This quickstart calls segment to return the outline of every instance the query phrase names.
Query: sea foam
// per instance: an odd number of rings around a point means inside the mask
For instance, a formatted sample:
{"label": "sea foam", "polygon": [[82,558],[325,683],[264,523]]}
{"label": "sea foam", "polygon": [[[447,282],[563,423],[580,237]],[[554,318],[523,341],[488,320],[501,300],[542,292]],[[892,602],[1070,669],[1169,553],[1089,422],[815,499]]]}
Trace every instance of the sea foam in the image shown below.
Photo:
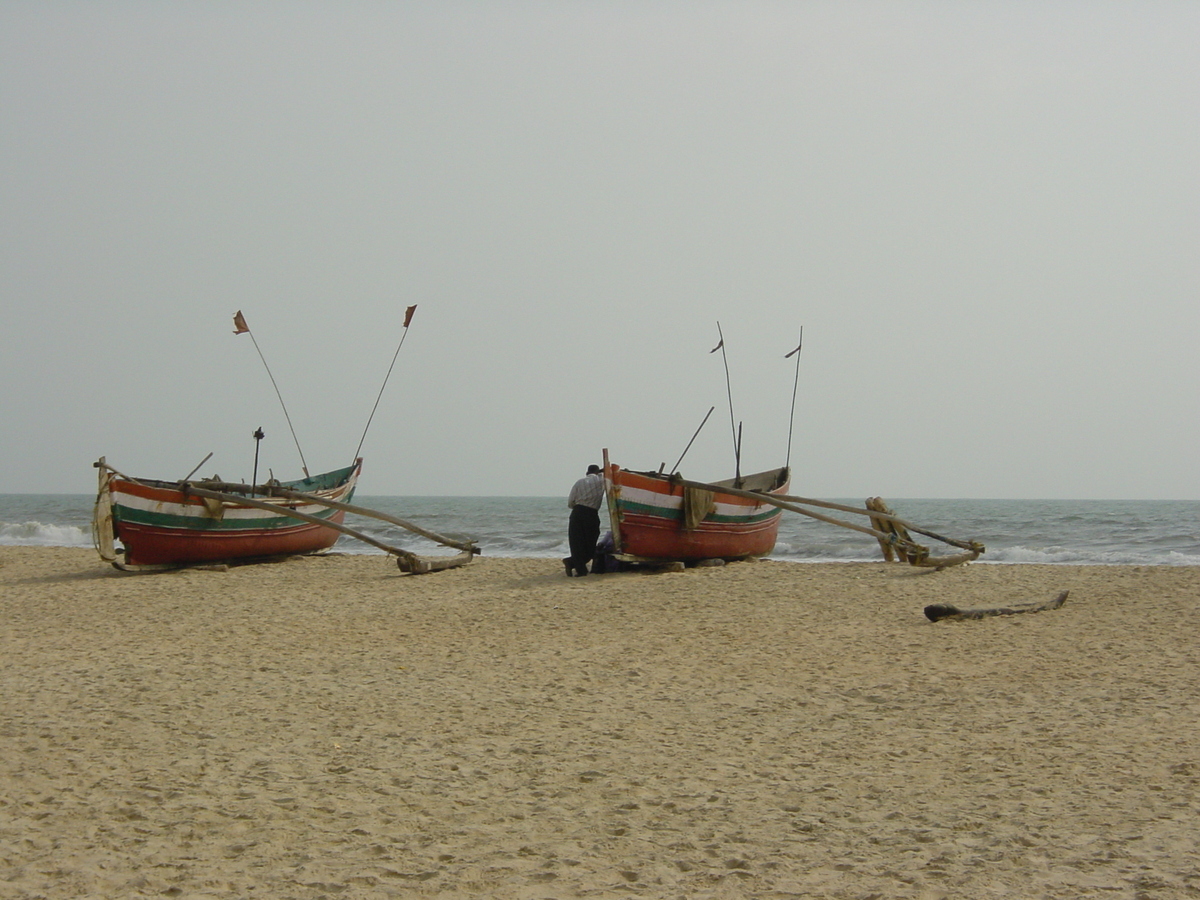
{"label": "sea foam", "polygon": [[28,521],[23,523],[0,523],[0,545],[87,547],[93,546],[91,534],[76,526],[48,524],[35,521]]}

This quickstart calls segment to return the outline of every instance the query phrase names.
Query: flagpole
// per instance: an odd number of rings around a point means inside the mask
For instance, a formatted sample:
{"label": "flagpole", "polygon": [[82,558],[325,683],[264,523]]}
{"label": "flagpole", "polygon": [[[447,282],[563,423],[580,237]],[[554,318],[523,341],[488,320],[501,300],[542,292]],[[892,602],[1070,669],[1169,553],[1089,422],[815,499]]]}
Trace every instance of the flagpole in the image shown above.
{"label": "flagpole", "polygon": [[724,347],[723,333],[718,320],[717,324],[720,340],[717,346],[709,354],[721,350],[724,365],[727,388],[727,393],[730,415],[731,427],[735,457],[735,477],[740,474],[740,450],[737,426],[735,420],[732,398],[730,376],[727,357]]}
{"label": "flagpole", "polygon": [[285,404],[273,375],[258,344],[240,309],[234,316],[235,329],[234,334],[248,333],[269,376],[282,408],[302,463],[302,469],[306,478],[310,476],[305,459]]}
{"label": "flagpole", "polygon": [[792,436],[794,425],[795,408],[798,386],[799,368],[803,337],[803,326],[801,326],[798,346],[783,357],[786,359],[794,355],[796,356],[796,366],[791,408],[791,413],[789,421],[789,433],[785,466],[790,466],[790,456],[792,444]]}
{"label": "flagpole", "polygon": [[403,330],[401,338],[368,419],[354,457],[357,460],[383,393],[391,374],[398,356],[408,332],[408,328],[415,312],[417,305],[407,307],[403,324]]}
{"label": "flagpole", "polygon": [[715,406],[711,406],[710,409],[688,443],[679,459],[671,470],[670,475],[674,475],[686,454],[694,442],[694,441],[704,426],[715,409]]}

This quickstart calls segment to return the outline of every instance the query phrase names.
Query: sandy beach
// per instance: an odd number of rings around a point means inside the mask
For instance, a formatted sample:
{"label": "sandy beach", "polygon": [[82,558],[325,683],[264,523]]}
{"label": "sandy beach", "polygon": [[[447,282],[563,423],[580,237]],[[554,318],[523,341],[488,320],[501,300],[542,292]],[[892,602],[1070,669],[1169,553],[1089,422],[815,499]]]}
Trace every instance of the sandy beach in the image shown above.
{"label": "sandy beach", "polygon": [[[567,580],[555,560],[480,558],[465,569],[412,577],[379,556],[304,558],[273,565],[130,576],[103,566],[88,550],[0,547],[0,898],[165,897],[375,898],[408,897],[1200,898],[1200,567],[972,566],[935,573],[898,565],[750,563],[664,574],[629,573]],[[1048,601],[1065,589],[1070,599],[1058,611],[933,624],[921,612],[931,602],[976,608]]]}

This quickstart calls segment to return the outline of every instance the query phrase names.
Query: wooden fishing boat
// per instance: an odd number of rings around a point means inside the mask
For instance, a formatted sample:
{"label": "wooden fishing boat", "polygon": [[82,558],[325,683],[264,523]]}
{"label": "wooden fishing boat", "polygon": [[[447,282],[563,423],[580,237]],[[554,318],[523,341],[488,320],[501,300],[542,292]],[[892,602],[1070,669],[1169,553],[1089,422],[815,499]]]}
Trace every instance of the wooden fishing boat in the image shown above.
{"label": "wooden fishing boat", "polygon": [[[128,477],[107,464],[103,457],[93,465],[99,470],[99,486],[93,519],[94,543],[102,559],[119,568],[152,569],[231,561],[244,561],[311,553],[331,548],[343,533],[394,555],[401,570],[415,575],[457,567],[470,561],[480,551],[472,539],[445,537],[391,515],[350,504],[363,463],[359,454],[383,391],[382,386],[355,452],[355,464],[311,477],[293,429],[305,479],[261,484],[228,483],[215,479],[190,480],[199,465],[184,480],[172,482]],[[426,558],[343,524],[347,513],[379,519],[460,551],[455,557]],[[235,334],[249,334],[266,368],[266,361],[240,309],[234,316]],[[406,336],[416,305],[406,308],[403,327]],[[254,474],[257,480],[259,444],[255,443]],[[124,562],[118,560],[116,540],[123,544]],[[257,443],[265,437],[261,427],[252,434]],[[280,394],[280,403],[291,430],[291,421]]]}
{"label": "wooden fishing boat", "polygon": [[[103,558],[116,562],[115,539],[123,545],[126,566],[184,565],[312,553],[331,547],[339,537],[345,512],[328,504],[350,502],[363,463],[359,458],[353,465],[303,479],[254,488],[248,485],[203,481],[172,482],[129,478],[99,462],[100,484],[95,513],[97,545]],[[271,496],[272,486],[312,496],[313,500],[291,496]],[[218,492],[229,499],[202,496]],[[245,495],[246,504],[236,500]]]}
{"label": "wooden fishing boat", "polygon": [[707,559],[739,560],[768,555],[774,550],[783,509],[749,496],[722,493],[720,487],[773,495],[787,495],[790,484],[790,469],[784,467],[711,484],[713,491],[683,484],[680,478],[659,473],[628,471],[608,462],[606,452],[604,472],[612,531],[617,557],[630,561],[675,561],[692,562]]}

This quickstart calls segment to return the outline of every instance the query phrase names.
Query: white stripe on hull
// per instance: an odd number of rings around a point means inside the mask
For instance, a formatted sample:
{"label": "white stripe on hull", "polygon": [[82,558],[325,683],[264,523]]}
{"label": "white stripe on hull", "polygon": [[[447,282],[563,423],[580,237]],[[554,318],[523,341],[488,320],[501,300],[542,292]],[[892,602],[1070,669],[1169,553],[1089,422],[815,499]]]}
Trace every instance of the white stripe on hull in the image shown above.
{"label": "white stripe on hull", "polygon": [[[135,495],[123,493],[117,488],[114,492],[114,502],[124,507],[154,514],[191,518],[198,520],[211,519],[215,518],[203,504],[184,504],[153,500]],[[240,520],[253,521],[259,519],[268,519],[284,516],[283,512],[276,513],[255,508],[234,506],[222,503],[223,509],[222,520]],[[279,506],[311,515],[318,515],[328,511],[328,507],[318,504],[281,505]],[[270,502],[267,497],[258,498]]]}
{"label": "white stripe on hull", "polygon": [[[666,510],[681,511],[683,499],[681,494],[670,495],[621,484],[619,496],[622,501]],[[716,501],[714,514],[727,517],[749,517],[773,507],[773,505],[760,503],[751,506]]]}

